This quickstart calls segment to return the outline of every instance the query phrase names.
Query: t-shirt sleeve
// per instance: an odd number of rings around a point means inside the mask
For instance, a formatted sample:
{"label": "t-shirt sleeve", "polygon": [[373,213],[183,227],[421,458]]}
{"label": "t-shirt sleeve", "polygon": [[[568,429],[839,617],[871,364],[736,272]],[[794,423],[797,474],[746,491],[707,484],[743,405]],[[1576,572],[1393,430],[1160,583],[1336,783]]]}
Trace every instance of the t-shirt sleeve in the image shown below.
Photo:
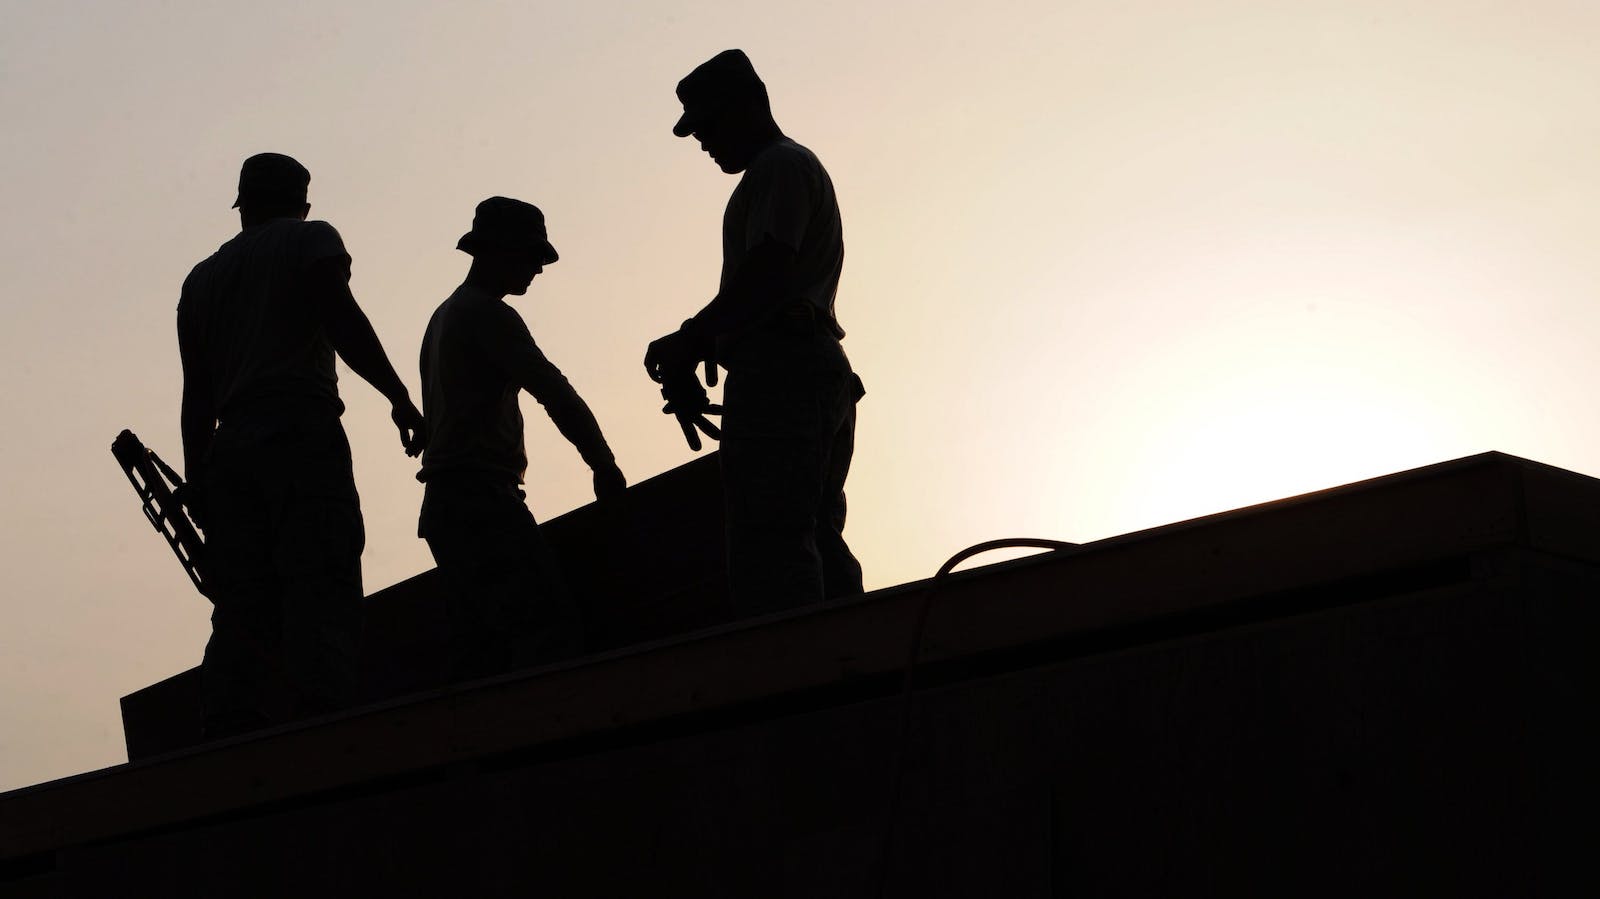
{"label": "t-shirt sleeve", "polygon": [[196,272],[192,270],[184,279],[179,292],[179,296],[176,308],[178,324],[181,332],[187,321],[192,315],[192,284],[196,277]]}
{"label": "t-shirt sleeve", "polygon": [[544,408],[561,433],[576,447],[587,464],[596,469],[613,461],[613,456],[590,410],[563,374],[539,349],[522,319],[507,306],[477,318],[474,322],[477,344],[488,358],[509,380],[530,393]]}
{"label": "t-shirt sleeve", "polygon": [[302,271],[320,262],[331,259],[342,263],[348,273],[350,257],[337,230],[329,222],[319,221],[308,221],[299,231],[297,244],[298,260]]}
{"label": "t-shirt sleeve", "polygon": [[788,153],[770,153],[757,168],[750,170],[744,186],[746,207],[745,249],[751,249],[763,243],[769,236],[785,246],[798,251],[815,209],[815,183],[803,157]]}
{"label": "t-shirt sleeve", "polygon": [[209,260],[196,265],[186,277],[181,287],[177,307],[177,322],[180,341],[186,340],[195,341],[199,339],[205,311],[201,298],[209,277]]}
{"label": "t-shirt sleeve", "polygon": [[540,350],[523,320],[509,308],[480,310],[480,314],[472,316],[471,329],[475,343],[484,354],[487,360],[509,380],[528,392],[544,405],[563,402],[574,392],[564,375]]}

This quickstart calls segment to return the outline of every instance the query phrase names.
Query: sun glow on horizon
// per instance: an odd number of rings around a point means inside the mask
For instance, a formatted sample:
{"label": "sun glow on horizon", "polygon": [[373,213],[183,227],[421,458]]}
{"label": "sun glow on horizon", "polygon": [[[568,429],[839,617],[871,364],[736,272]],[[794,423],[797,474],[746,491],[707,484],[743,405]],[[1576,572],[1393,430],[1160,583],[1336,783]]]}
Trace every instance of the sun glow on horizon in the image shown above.
{"label": "sun glow on horizon", "polygon": [[1463,436],[1443,415],[1400,387],[1363,381],[1340,369],[1286,365],[1269,372],[1247,371],[1193,385],[1181,408],[1154,421],[1130,461],[1122,491],[1127,519],[1155,526],[1293,496],[1448,459]]}

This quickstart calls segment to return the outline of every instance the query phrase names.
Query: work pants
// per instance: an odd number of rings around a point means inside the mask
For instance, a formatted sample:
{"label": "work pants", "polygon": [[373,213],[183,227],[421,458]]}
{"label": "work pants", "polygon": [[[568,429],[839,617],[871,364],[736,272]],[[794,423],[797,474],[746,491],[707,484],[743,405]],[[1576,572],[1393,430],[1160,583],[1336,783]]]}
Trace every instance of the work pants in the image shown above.
{"label": "work pants", "polygon": [[365,535],[348,443],[336,413],[321,413],[223,422],[214,436],[207,469],[206,576],[213,605],[212,633],[203,658],[203,720],[209,736],[223,736],[277,721],[322,713],[348,705],[353,699],[360,641],[362,586],[360,561]]}
{"label": "work pants", "polygon": [[725,495],[730,590],[735,610],[742,615],[763,614],[862,592],[862,570],[842,536],[846,516],[845,483],[854,449],[855,406],[862,393],[859,380],[848,368],[813,370],[742,369],[728,373],[723,396],[723,434],[720,453]]}
{"label": "work pants", "polygon": [[418,527],[449,587],[450,661],[452,680],[470,679],[562,660],[579,654],[583,647],[582,626],[577,610],[520,490],[515,484],[469,473],[440,473],[427,483]]}

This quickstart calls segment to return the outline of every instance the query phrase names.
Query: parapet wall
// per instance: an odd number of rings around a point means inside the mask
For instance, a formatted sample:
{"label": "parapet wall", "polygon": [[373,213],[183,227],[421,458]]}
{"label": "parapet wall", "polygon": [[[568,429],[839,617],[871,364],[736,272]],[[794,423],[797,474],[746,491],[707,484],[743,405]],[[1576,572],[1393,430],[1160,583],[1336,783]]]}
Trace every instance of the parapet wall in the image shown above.
{"label": "parapet wall", "polygon": [[[563,568],[563,576],[583,614],[590,651],[600,652],[668,637],[731,620],[726,584],[721,484],[716,453],[712,453],[629,488],[624,506],[610,511],[591,504],[542,524],[541,530]],[[374,593],[365,602],[362,690],[366,702],[377,702],[445,685],[448,589],[435,568]],[[122,698],[121,703],[128,757],[132,762],[201,743],[199,670],[195,667]]]}

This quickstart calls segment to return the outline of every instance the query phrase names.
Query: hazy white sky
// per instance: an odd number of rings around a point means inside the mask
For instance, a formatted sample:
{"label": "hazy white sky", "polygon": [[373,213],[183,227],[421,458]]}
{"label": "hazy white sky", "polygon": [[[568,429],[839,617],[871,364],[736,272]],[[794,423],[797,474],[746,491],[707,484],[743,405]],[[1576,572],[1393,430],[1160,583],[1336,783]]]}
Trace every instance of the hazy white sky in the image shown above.
{"label": "hazy white sky", "polygon": [[[172,312],[186,270],[238,230],[231,204],[239,161],[262,149],[291,153],[311,168],[313,214],[339,226],[354,257],[354,289],[414,393],[416,348],[429,313],[466,270],[453,245],[480,198],[501,193],[540,204],[562,256],[519,305],[542,345],[594,407],[626,474],[639,481],[690,457],[639,363],[645,346],[708,298],[718,272],[718,221],[732,181],[671,130],[676,79],[717,50],[743,46],[767,81],[779,122],[830,167],[844,210],[848,261],[837,307],[865,384],[848,534],[875,588],[930,574],[948,554],[978,540],[1021,534],[1084,541],[1491,449],[1600,474],[1600,436],[1592,406],[1599,293],[1600,5],[1549,0],[1248,0],[1101,2],[538,3],[534,2],[0,2],[0,147],[9,213],[0,222],[5,509],[0,525],[0,790],[122,761],[117,698],[198,661],[209,612],[141,516],[107,446],[125,426],[177,463],[179,377]],[[430,565],[413,529],[420,492],[375,393],[347,374],[344,391],[368,529],[367,586],[376,590]],[[586,502],[590,485],[582,463],[529,403],[530,505],[544,519]]]}

